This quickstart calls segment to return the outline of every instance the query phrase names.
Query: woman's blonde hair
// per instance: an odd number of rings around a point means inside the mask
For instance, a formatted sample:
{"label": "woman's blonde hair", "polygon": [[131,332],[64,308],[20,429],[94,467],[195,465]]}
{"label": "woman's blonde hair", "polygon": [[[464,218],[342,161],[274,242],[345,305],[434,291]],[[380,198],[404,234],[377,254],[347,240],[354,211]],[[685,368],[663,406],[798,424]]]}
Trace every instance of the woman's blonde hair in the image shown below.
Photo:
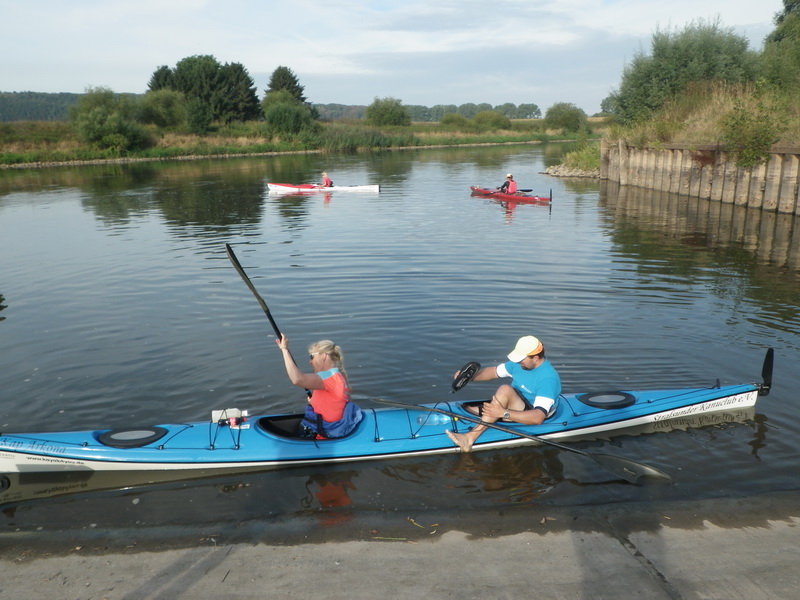
{"label": "woman's blonde hair", "polygon": [[339,369],[343,376],[347,379],[347,374],[344,365],[344,359],[341,347],[328,340],[321,340],[314,343],[309,346],[309,353],[315,353],[313,352],[328,354],[331,358],[335,366]]}

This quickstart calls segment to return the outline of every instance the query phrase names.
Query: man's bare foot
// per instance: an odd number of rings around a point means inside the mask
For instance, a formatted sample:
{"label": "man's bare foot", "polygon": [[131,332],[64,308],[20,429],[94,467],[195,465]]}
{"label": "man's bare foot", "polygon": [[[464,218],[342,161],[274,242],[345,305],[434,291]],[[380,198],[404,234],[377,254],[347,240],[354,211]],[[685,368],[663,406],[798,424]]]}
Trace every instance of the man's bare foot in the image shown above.
{"label": "man's bare foot", "polygon": [[465,434],[454,433],[446,429],[445,432],[450,439],[458,446],[459,446],[462,452],[470,452],[473,444],[473,440]]}

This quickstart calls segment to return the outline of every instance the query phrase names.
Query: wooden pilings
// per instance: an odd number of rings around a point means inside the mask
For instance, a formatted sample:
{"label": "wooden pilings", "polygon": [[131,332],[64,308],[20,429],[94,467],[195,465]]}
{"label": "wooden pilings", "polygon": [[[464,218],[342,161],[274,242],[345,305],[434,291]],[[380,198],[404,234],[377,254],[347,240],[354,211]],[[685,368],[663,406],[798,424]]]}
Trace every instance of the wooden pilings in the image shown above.
{"label": "wooden pilings", "polygon": [[642,148],[629,146],[622,140],[615,142],[602,140],[600,178],[623,184],[706,199],[778,213],[800,214],[800,201],[798,197],[800,178],[800,148],[776,149],[765,164],[747,170],[737,167],[732,157],[718,146],[665,145],[659,148]]}

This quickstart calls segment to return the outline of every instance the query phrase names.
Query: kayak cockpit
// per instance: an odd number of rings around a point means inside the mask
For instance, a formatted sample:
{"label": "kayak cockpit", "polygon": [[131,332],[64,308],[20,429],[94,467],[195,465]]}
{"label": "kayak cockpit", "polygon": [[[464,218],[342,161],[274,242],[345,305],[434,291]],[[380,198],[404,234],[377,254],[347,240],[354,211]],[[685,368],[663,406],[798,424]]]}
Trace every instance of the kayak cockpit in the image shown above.
{"label": "kayak cockpit", "polygon": [[[290,415],[278,415],[266,416],[259,418],[256,422],[257,428],[263,432],[282,439],[313,442],[327,441],[335,439],[344,439],[342,438],[319,438],[311,437],[301,432],[301,422],[304,418],[304,414],[292,414]],[[352,432],[343,438],[352,436]]]}
{"label": "kayak cockpit", "polygon": [[300,424],[304,414],[293,414],[291,415],[284,415],[268,416],[262,417],[257,420],[257,427],[261,430],[267,433],[284,439],[309,440],[309,438],[302,436],[300,432]]}

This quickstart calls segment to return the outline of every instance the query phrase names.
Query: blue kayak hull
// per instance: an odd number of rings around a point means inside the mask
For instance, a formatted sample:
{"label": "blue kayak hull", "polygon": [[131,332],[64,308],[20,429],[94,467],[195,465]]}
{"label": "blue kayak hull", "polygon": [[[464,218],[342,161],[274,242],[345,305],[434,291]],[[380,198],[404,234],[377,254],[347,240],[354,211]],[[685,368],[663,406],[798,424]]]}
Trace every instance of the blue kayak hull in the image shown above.
{"label": "blue kayak hull", "polygon": [[[231,425],[228,420],[160,425],[149,428],[29,434],[7,433],[0,435],[0,473],[87,471],[185,471],[200,470],[204,473],[276,468],[297,465],[335,463],[458,452],[444,430],[465,431],[474,426],[474,414],[467,409],[479,402],[440,402],[419,407],[365,408],[363,419],[354,432],[346,438],[326,440],[307,440],[290,434],[301,415],[272,415],[247,417],[244,422]],[[613,393],[612,402],[593,401],[591,393],[560,397],[556,414],[537,427],[506,422],[501,424],[520,433],[560,442],[595,437],[608,437],[640,426],[698,415],[752,408],[755,404],[762,386],[754,383],[729,386]],[[479,439],[475,451],[537,443],[531,439],[490,428]],[[112,432],[121,435],[122,441],[129,432],[132,442],[122,447],[107,439]],[[425,406],[453,413],[439,423],[441,414],[427,410]]]}

